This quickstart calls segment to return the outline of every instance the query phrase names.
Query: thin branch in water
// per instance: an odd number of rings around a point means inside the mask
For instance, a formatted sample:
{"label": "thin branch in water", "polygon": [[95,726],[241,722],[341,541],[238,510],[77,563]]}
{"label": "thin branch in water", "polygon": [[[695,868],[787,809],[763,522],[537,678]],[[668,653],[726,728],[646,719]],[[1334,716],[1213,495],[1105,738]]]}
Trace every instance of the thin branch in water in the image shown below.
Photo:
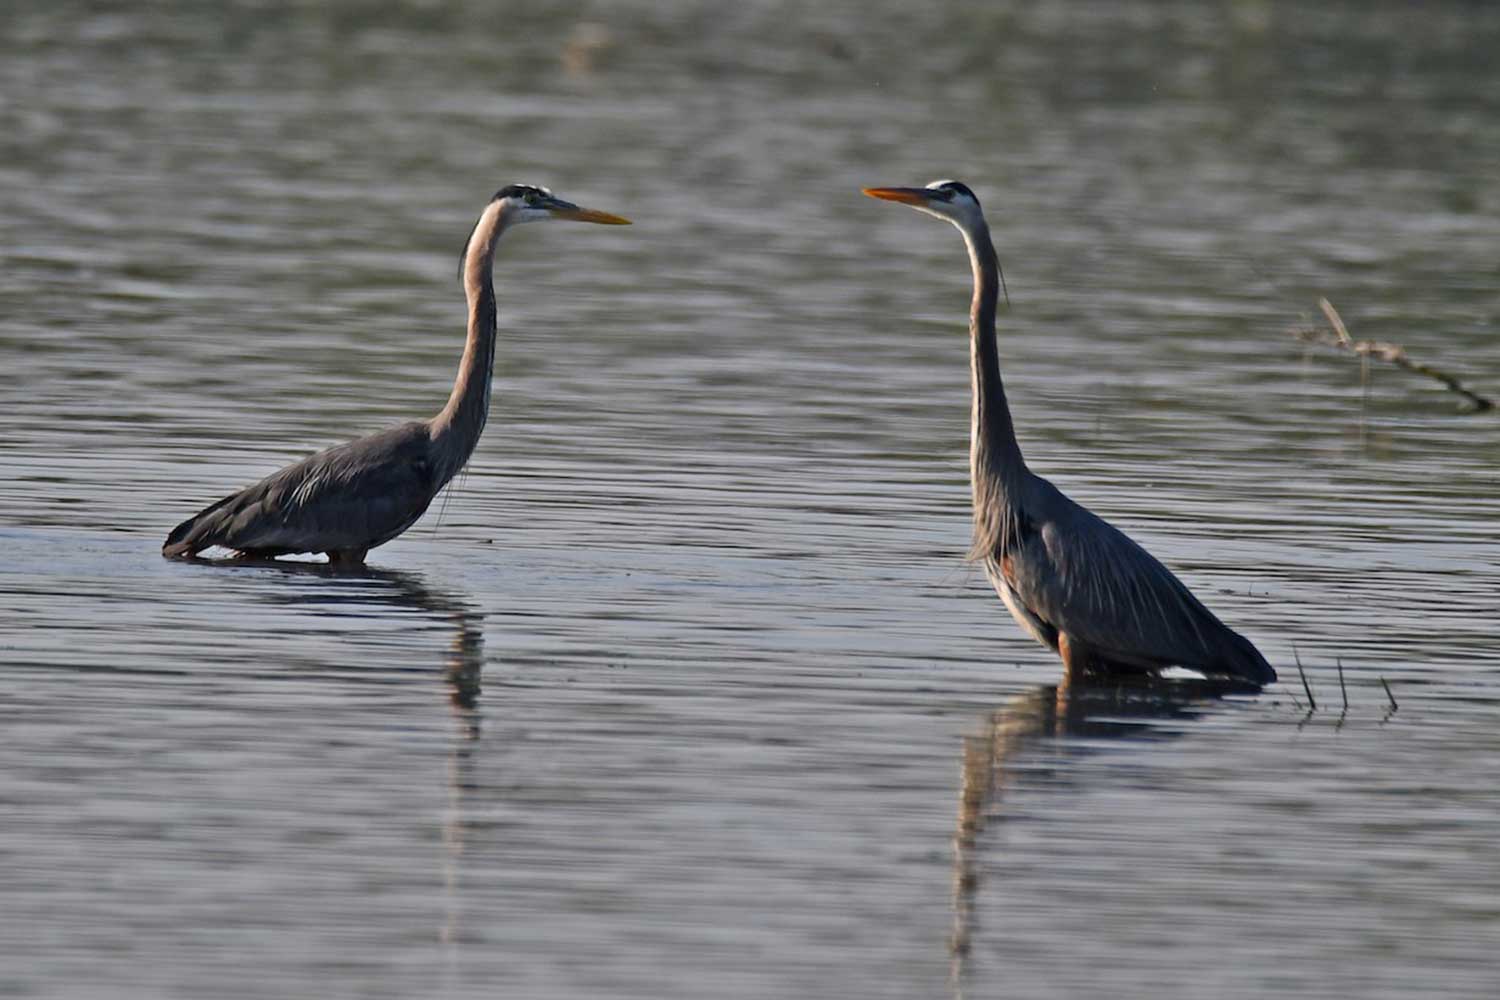
{"label": "thin branch in water", "polygon": [[1319,305],[1332,329],[1312,328],[1295,328],[1289,332],[1303,342],[1322,344],[1360,356],[1366,369],[1371,358],[1388,362],[1408,371],[1436,380],[1449,390],[1463,397],[1465,401],[1460,407],[1460,412],[1471,413],[1485,412],[1496,408],[1496,401],[1467,387],[1455,376],[1429,365],[1410,358],[1403,346],[1387,342],[1364,340],[1353,340],[1339,314],[1327,298],[1321,298]]}
{"label": "thin branch in water", "polygon": [[1317,711],[1317,705],[1304,670],[1300,660],[1300,656],[1294,646],[1294,656],[1308,701],[1311,707],[1311,711]]}
{"label": "thin branch in water", "polygon": [[1379,679],[1389,699],[1391,707],[1391,712],[1394,713],[1398,710],[1398,704],[1392,693],[1391,689],[1384,677],[1380,677]]}
{"label": "thin branch in water", "polygon": [[1330,324],[1341,345],[1345,347],[1352,347],[1353,342],[1339,314],[1327,298],[1320,298],[1319,305]]}

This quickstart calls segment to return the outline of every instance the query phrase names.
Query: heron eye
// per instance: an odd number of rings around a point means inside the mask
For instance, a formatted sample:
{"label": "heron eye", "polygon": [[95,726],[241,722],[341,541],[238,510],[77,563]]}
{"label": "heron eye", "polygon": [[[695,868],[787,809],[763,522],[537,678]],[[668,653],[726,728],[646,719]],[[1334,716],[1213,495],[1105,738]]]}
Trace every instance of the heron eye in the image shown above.
{"label": "heron eye", "polygon": [[533,206],[537,204],[538,198],[534,192],[527,192],[524,196],[525,201],[528,206]]}

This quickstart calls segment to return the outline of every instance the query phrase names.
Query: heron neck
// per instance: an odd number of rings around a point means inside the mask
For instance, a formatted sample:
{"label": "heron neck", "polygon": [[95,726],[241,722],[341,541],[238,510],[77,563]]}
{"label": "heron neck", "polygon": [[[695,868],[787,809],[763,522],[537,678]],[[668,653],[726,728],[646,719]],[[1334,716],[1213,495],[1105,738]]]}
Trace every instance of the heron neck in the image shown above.
{"label": "heron neck", "polygon": [[1025,466],[1015,435],[1000,369],[995,330],[998,283],[997,259],[987,226],[981,219],[975,226],[962,228],[970,256],[975,283],[971,310],[971,364],[972,388],[971,435],[971,473],[977,536],[984,534],[981,520],[998,505],[1004,507],[1014,503]]}
{"label": "heron neck", "polygon": [[502,205],[497,202],[489,205],[478,221],[466,249],[462,269],[468,312],[467,338],[455,382],[446,405],[431,421],[434,439],[442,445],[445,459],[442,477],[444,482],[462,468],[474,450],[487,420],[496,342],[496,304],[492,274],[495,245],[507,225]]}

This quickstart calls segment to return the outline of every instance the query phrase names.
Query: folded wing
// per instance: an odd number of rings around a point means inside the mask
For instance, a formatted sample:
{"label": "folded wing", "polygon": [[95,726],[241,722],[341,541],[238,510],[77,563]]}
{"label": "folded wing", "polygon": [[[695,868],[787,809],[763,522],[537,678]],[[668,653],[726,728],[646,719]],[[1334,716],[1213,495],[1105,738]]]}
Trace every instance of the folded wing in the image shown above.
{"label": "folded wing", "polygon": [[394,538],[420,517],[441,485],[434,476],[429,425],[413,422],[319,452],[221,500],[179,525],[169,536],[162,551],[169,556],[196,553],[214,545],[262,556],[369,548]]}
{"label": "folded wing", "polygon": [[1036,479],[1036,488],[1050,495],[1037,507],[1050,513],[1010,554],[1007,581],[1018,601],[1041,622],[1121,663],[1148,669],[1180,666],[1208,674],[1227,675],[1262,684],[1276,680],[1276,672],[1252,644],[1219,621],[1175,575],[1125,534],[1071,500],[1045,480]]}

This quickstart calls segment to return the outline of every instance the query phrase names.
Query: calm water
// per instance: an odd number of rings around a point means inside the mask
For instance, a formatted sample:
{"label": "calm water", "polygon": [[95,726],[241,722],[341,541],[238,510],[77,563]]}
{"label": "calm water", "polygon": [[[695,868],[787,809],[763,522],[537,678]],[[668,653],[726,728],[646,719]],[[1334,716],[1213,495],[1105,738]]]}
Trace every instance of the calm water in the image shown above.
{"label": "calm water", "polygon": [[[1026,4],[564,4],[553,12],[434,2],[378,18],[364,6],[15,4],[0,24],[0,236],[0,995],[22,997],[1489,997],[1500,982],[1500,419],[1455,414],[1457,398],[1409,374],[1302,347],[1286,335],[1329,296],[1358,336],[1389,341],[1500,394],[1500,13],[1478,4],[1080,3]],[[987,205],[1011,285],[1001,344],[1022,444],[1035,468],[1142,540],[1280,666],[1285,682],[1258,696],[1056,690],[1057,662],[1024,638],[962,555],[968,542],[966,260],[953,230],[857,192],[860,186],[964,178]],[[408,535],[374,553],[369,576],[167,563],[157,553],[166,530],[202,505],[308,451],[439,407],[456,367],[464,319],[455,256],[489,193],[515,179],[637,219],[634,228],[530,227],[506,237],[498,264],[502,341],[491,424],[467,475]],[[1310,713],[1293,650],[1319,703]]]}

